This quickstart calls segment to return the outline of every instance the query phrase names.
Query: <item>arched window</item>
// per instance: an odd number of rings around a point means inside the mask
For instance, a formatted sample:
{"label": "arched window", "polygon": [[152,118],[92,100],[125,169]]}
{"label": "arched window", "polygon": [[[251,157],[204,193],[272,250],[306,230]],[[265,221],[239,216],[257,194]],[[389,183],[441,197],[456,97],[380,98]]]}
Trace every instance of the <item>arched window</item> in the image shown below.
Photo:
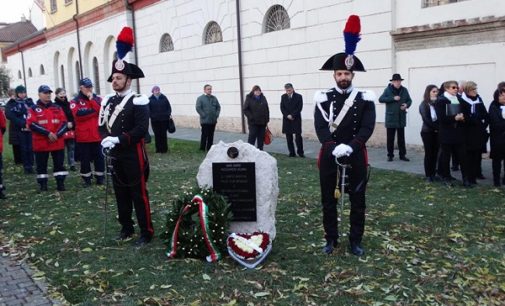
{"label": "arched window", "polygon": [[264,29],[265,33],[282,30],[290,28],[290,19],[288,14],[284,7],[280,5],[273,5],[267,12],[265,16]]}
{"label": "arched window", "polygon": [[220,42],[223,42],[221,29],[220,27],[216,22],[212,21],[207,24],[207,25],[204,32],[204,44],[210,44]]}
{"label": "arched window", "polygon": [[60,71],[61,79],[60,77],[61,82],[60,87],[65,88],[65,76],[64,67],[62,64],[60,67]]}
{"label": "arched window", "polygon": [[160,40],[160,45],[159,50],[160,54],[162,52],[174,51],[174,47],[173,42],[171,37],[168,33],[164,33],[166,34],[163,34]]}
{"label": "arched window", "polygon": [[94,82],[94,86],[96,94],[98,95],[102,94],[100,92],[100,85],[99,72],[98,61],[96,57],[94,57],[93,60],[93,68]]}
{"label": "arched window", "polygon": [[40,75],[45,75],[45,69],[43,65],[41,63],[40,67],[39,71],[40,69]]}
{"label": "arched window", "polygon": [[18,79],[22,79],[22,74],[20,70],[18,70]]}
{"label": "arched window", "polygon": [[32,75],[32,71],[30,67],[28,70],[28,77],[32,78],[30,77],[34,76]]}

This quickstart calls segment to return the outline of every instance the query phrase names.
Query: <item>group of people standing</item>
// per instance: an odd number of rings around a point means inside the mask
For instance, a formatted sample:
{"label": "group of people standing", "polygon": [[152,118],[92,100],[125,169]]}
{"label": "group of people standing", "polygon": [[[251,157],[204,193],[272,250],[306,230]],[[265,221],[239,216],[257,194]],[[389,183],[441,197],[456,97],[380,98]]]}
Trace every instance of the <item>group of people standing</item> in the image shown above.
{"label": "group of people standing", "polygon": [[[90,186],[93,173],[99,186],[104,182],[104,163],[100,145],[100,137],[97,126],[99,109],[101,99],[92,92],[93,84],[88,78],[80,79],[79,94],[69,102],[64,88],[57,88],[54,103],[52,97],[53,91],[48,85],[41,85],[38,89],[38,98],[36,102],[26,96],[26,90],[24,86],[20,85],[15,88],[15,95],[8,102],[5,107],[5,114],[10,123],[10,142],[13,146],[14,159],[23,163],[24,174],[33,174],[34,159],[36,168],[36,176],[40,191],[48,191],[48,176],[47,165],[50,154],[53,160],[53,175],[56,181],[57,191],[65,191],[64,181],[68,173],[64,165],[66,147],[67,151],[67,162],[71,170],[75,171],[76,158],[80,161],[80,174],[83,179],[85,186]],[[91,170],[91,163],[94,163],[94,171]]]}
{"label": "group of people standing", "polygon": [[[424,165],[426,178],[430,182],[441,180],[446,184],[452,186],[454,179],[450,172],[450,163],[451,157],[459,163],[463,181],[463,186],[468,187],[474,186],[479,178],[483,178],[481,163],[483,153],[487,151],[487,143],[490,138],[491,146],[490,156],[492,160],[493,176],[493,184],[498,187],[505,183],[505,179],[501,180],[501,165],[505,158],[505,112],[501,113],[505,107],[505,83],[499,83],[494,93],[492,101],[488,112],[478,92],[477,84],[473,81],[459,82],[450,80],[443,83],[440,88],[432,84],[427,86],[425,90],[423,100],[419,107],[423,123],[421,134],[425,151]],[[486,132],[489,125],[490,133]]]}

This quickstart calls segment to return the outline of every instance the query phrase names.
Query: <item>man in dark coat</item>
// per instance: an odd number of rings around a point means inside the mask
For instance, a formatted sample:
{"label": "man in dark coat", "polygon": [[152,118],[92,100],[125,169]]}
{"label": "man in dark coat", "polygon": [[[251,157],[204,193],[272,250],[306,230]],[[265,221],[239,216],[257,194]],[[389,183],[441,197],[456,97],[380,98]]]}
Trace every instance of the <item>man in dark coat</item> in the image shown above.
{"label": "man in dark coat", "polygon": [[[350,211],[350,230],[349,239],[351,253],[357,256],[365,255],[361,243],[364,231],[366,202],[365,198],[368,165],[366,143],[372,134],[375,126],[375,97],[372,92],[359,90],[353,87],[352,82],[355,71],[365,71],[363,65],[359,59],[351,53],[338,53],[329,58],[320,70],[331,70],[337,86],[325,91],[317,91],[314,97],[316,105],[314,113],[314,123],[317,136],[322,145],[318,161],[323,212],[323,223],[325,234],[326,244],[323,250],[325,254],[331,254],[338,243],[337,199],[344,195],[336,195],[337,181],[343,179],[337,163],[350,165],[345,179],[348,183],[346,191],[349,195],[351,204]],[[359,17],[354,15],[349,18],[346,27],[355,20],[359,24]]]}
{"label": "man in dark coat", "polygon": [[216,125],[220,114],[221,108],[218,100],[212,93],[212,86],[207,83],[204,87],[204,94],[203,94],[197,98],[196,104],[195,108],[199,115],[200,119],[201,130],[200,151],[208,151],[213,144],[214,134]]}
{"label": "man in dark coat", "polygon": [[300,157],[304,157],[303,142],[301,135],[302,131],[302,124],[301,113],[303,106],[303,97],[294,91],[292,83],[288,83],[284,86],[286,93],[281,96],[280,108],[283,115],[282,133],[286,134],[286,138],[290,157],[295,157],[295,150],[293,142],[293,134],[295,134],[297,152]]}
{"label": "man in dark coat", "polygon": [[409,160],[406,156],[405,134],[404,129],[406,125],[406,118],[407,110],[412,103],[412,100],[407,89],[401,85],[402,79],[400,74],[394,74],[390,82],[391,82],[385,89],[378,102],[386,104],[385,123],[387,130],[387,149],[388,161],[393,161],[394,153],[394,144],[395,134],[398,133],[398,144],[400,160],[409,161]]}
{"label": "man in dark coat", "polygon": [[167,135],[169,123],[170,117],[171,119],[172,109],[170,103],[168,99],[165,95],[161,93],[159,85],[152,88],[152,94],[149,99],[149,108],[150,112],[151,124],[155,137],[155,147],[156,153],[168,153],[168,144]]}
{"label": "man in dark coat", "polygon": [[[135,242],[136,246],[143,246],[152,240],[154,233],[151,216],[148,194],[146,187],[149,171],[149,166],[144,143],[144,139],[149,125],[149,100],[147,96],[137,94],[130,89],[132,80],[145,77],[143,71],[137,66],[123,60],[126,54],[118,52],[118,59],[113,61],[112,71],[108,81],[112,83],[112,87],[116,94],[106,96],[102,101],[99,118],[99,128],[103,138],[101,145],[110,156],[112,161],[113,183],[121,228],[117,240],[126,240],[133,236],[134,230],[132,216],[134,206],[140,233],[139,239]],[[131,46],[133,42],[133,32],[132,28],[124,27],[118,38],[118,44],[124,40]]]}

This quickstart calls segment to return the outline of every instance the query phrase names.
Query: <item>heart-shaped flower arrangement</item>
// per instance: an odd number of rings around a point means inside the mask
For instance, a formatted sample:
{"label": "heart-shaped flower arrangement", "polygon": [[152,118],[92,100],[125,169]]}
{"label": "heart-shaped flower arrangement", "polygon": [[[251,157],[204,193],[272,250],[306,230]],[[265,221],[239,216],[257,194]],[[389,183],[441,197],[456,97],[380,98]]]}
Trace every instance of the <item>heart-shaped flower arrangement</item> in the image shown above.
{"label": "heart-shaped flower arrangement", "polygon": [[267,233],[259,232],[255,232],[251,234],[242,234],[234,233],[230,234],[227,240],[227,246],[230,256],[247,268],[254,268],[264,260],[270,252],[272,247],[271,241],[269,236]]}

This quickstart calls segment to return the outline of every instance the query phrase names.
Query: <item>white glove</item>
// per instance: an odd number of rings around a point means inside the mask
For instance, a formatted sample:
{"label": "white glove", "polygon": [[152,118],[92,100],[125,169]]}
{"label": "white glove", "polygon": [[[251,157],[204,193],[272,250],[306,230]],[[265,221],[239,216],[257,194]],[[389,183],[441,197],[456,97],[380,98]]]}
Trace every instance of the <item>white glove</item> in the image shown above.
{"label": "white glove", "polygon": [[108,149],[112,149],[115,145],[119,143],[119,138],[117,137],[113,137],[109,136],[105,138],[101,141],[101,146],[104,148]]}
{"label": "white glove", "polygon": [[104,138],[101,143],[102,145],[106,142],[111,142],[113,144],[119,144],[119,142],[120,142],[118,137],[117,137],[108,136]]}
{"label": "white glove", "polygon": [[115,147],[115,144],[110,141],[103,141],[102,140],[101,145],[104,149],[109,149],[109,150]]}
{"label": "white glove", "polygon": [[332,153],[336,158],[339,158],[343,156],[349,156],[353,151],[353,149],[349,146],[345,144],[338,144],[340,145],[336,146]]}

